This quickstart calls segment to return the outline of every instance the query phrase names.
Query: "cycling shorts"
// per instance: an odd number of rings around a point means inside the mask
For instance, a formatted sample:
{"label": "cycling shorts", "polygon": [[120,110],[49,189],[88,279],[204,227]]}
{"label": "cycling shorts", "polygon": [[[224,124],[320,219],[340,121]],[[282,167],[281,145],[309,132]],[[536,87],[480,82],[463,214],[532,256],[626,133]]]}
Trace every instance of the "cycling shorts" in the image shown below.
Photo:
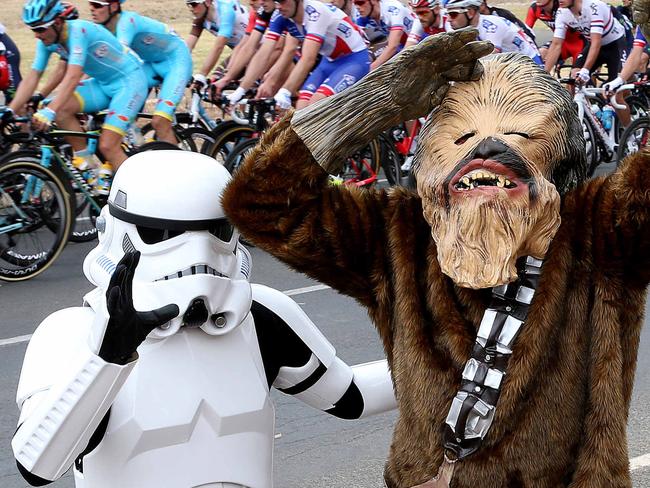
{"label": "cycling shorts", "polygon": [[367,49],[346,55],[333,60],[323,58],[309,76],[303,85],[299,93],[299,99],[305,100],[309,100],[314,93],[320,93],[326,96],[330,96],[334,94],[342,91],[355,83],[369,72],[370,64],[370,58]]}
{"label": "cycling shorts", "polygon": [[[617,77],[623,66],[627,58],[626,45],[626,40],[625,36],[621,36],[620,38],[604,46],[601,46],[599,54],[591,70],[592,72],[603,65],[607,65],[607,81],[612,81]],[[590,42],[586,42],[583,50],[573,64],[574,67],[580,68],[584,66],[590,46]]]}
{"label": "cycling shorts", "polygon": [[148,86],[151,87],[161,85],[158,102],[154,110],[154,115],[159,115],[171,121],[175,111],[183,96],[186,88],[192,76],[192,60],[189,51],[178,49],[167,59],[163,61],[155,63],[145,63],[144,70],[148,79]]}
{"label": "cycling shorts", "polygon": [[108,109],[108,113],[102,128],[124,135],[128,127],[134,120],[146,100],[148,93],[147,79],[143,70],[138,70],[125,76],[120,80],[115,80],[108,84],[101,84],[94,78],[82,80],[76,89],[74,94],[80,104],[81,112],[88,113],[97,112]]}

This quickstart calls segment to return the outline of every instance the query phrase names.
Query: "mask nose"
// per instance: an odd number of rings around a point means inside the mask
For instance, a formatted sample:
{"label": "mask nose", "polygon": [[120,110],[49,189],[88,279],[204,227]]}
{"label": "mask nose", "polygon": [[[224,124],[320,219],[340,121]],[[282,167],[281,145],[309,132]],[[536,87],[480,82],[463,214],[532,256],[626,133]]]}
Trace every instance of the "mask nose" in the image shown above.
{"label": "mask nose", "polygon": [[182,325],[190,328],[194,328],[199,327],[205,323],[208,318],[208,311],[203,299],[199,298],[195,298],[192,302],[186,311],[183,317]]}
{"label": "mask nose", "polygon": [[496,156],[507,151],[508,147],[502,142],[492,137],[488,137],[480,142],[472,155],[471,159],[492,159]]}

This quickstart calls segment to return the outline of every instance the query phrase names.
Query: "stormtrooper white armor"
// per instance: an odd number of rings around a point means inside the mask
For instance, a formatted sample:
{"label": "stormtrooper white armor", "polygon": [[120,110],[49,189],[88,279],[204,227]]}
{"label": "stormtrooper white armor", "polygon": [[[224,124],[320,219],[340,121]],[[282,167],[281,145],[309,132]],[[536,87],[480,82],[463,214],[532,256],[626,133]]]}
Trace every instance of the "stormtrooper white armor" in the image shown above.
{"label": "stormtrooper white armor", "polygon": [[116,175],[107,205],[98,219],[99,244],[84,260],[84,274],[97,287],[84,298],[84,306],[61,310],[47,317],[34,333],[27,349],[16,397],[21,414],[12,446],[20,472],[31,485],[43,485],[62,476],[73,464],[76,487],[271,488],[274,409],[268,392],[271,385],[335,416],[351,419],[396,408],[392,385],[385,360],[351,367],[336,357],[335,350],[296,303],[281,292],[248,282],[252,259],[222,212],[220,196],[229,179],[227,171],[208,157],[181,151],[159,151],[137,154],[125,162]]}

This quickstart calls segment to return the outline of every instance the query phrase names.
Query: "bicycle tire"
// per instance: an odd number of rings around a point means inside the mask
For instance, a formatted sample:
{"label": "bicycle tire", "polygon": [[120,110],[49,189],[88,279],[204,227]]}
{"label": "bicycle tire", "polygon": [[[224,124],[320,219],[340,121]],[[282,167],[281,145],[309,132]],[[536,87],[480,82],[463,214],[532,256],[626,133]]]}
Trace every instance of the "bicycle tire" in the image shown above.
{"label": "bicycle tire", "polygon": [[380,149],[380,159],[382,168],[387,181],[390,186],[405,186],[406,178],[408,177],[408,173],[403,172],[401,168],[404,161],[404,159],[396,149],[389,139],[381,135],[378,142]]}
{"label": "bicycle tire", "polygon": [[248,153],[256,146],[259,141],[259,138],[253,138],[242,141],[235,146],[230,153],[223,166],[233,175],[238,170]]}
{"label": "bicycle tire", "polygon": [[351,155],[347,157],[340,173],[336,176],[342,179],[344,184],[365,188],[372,187],[377,181],[381,166],[381,154],[379,142],[375,139]]}
{"label": "bicycle tire", "polygon": [[[26,220],[28,225],[14,230],[0,233],[0,280],[14,282],[21,281],[37,276],[50,267],[65,247],[71,230],[73,219],[73,211],[71,205],[71,197],[68,192],[65,177],[58,168],[46,168],[32,161],[10,161],[0,165],[0,186],[4,189],[3,198],[0,204],[0,216],[5,223],[24,224]],[[33,197],[24,202],[22,192],[31,177],[43,185],[38,197]],[[56,232],[51,232],[47,227],[40,224],[37,220],[48,218],[48,213],[51,221],[59,222]],[[25,249],[17,245],[19,241],[28,245]],[[52,218],[51,212],[58,212],[58,217]],[[48,243],[43,245],[43,239],[47,239]]]}
{"label": "bicycle tire", "polygon": [[210,149],[209,155],[213,158],[220,164],[224,165],[230,153],[236,145],[244,140],[252,138],[257,133],[256,129],[251,126],[240,125],[233,121],[225,121],[212,131],[215,138],[215,142]]}
{"label": "bicycle tire", "polygon": [[624,158],[646,147],[650,144],[650,117],[646,116],[634,120],[623,132],[620,138],[617,153],[617,167]]}
{"label": "bicycle tire", "polygon": [[216,140],[214,135],[211,131],[198,127],[180,128],[176,133],[180,145],[187,144],[190,151],[202,154],[209,154]]}
{"label": "bicycle tire", "polygon": [[598,146],[593,129],[590,123],[587,119],[583,119],[582,122],[583,132],[583,136],[585,140],[585,145],[587,157],[588,169],[588,177],[591,177],[600,163],[600,159]]}

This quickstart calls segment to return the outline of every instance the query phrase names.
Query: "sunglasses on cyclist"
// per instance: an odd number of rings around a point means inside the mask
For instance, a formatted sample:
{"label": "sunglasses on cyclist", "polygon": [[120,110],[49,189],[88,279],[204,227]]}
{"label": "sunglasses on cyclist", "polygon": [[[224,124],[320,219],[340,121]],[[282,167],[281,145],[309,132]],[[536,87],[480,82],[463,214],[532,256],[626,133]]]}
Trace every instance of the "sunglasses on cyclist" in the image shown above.
{"label": "sunglasses on cyclist", "polygon": [[465,13],[468,11],[465,9],[462,10],[450,11],[447,12],[447,16],[452,19],[453,19],[457,18],[460,14]]}
{"label": "sunglasses on cyclist", "polygon": [[353,1],[354,5],[358,6],[362,6],[369,2],[367,1],[369,0],[355,0]]}
{"label": "sunglasses on cyclist", "polygon": [[186,5],[190,6],[191,5],[196,5],[204,3],[204,0],[186,0]]}
{"label": "sunglasses on cyclist", "polygon": [[31,31],[35,33],[40,34],[45,32],[48,28],[54,24],[54,20],[51,21],[34,27],[30,27]]}
{"label": "sunglasses on cyclist", "polygon": [[100,9],[109,5],[110,4],[109,2],[101,1],[89,1],[89,4],[91,8],[96,9]]}

